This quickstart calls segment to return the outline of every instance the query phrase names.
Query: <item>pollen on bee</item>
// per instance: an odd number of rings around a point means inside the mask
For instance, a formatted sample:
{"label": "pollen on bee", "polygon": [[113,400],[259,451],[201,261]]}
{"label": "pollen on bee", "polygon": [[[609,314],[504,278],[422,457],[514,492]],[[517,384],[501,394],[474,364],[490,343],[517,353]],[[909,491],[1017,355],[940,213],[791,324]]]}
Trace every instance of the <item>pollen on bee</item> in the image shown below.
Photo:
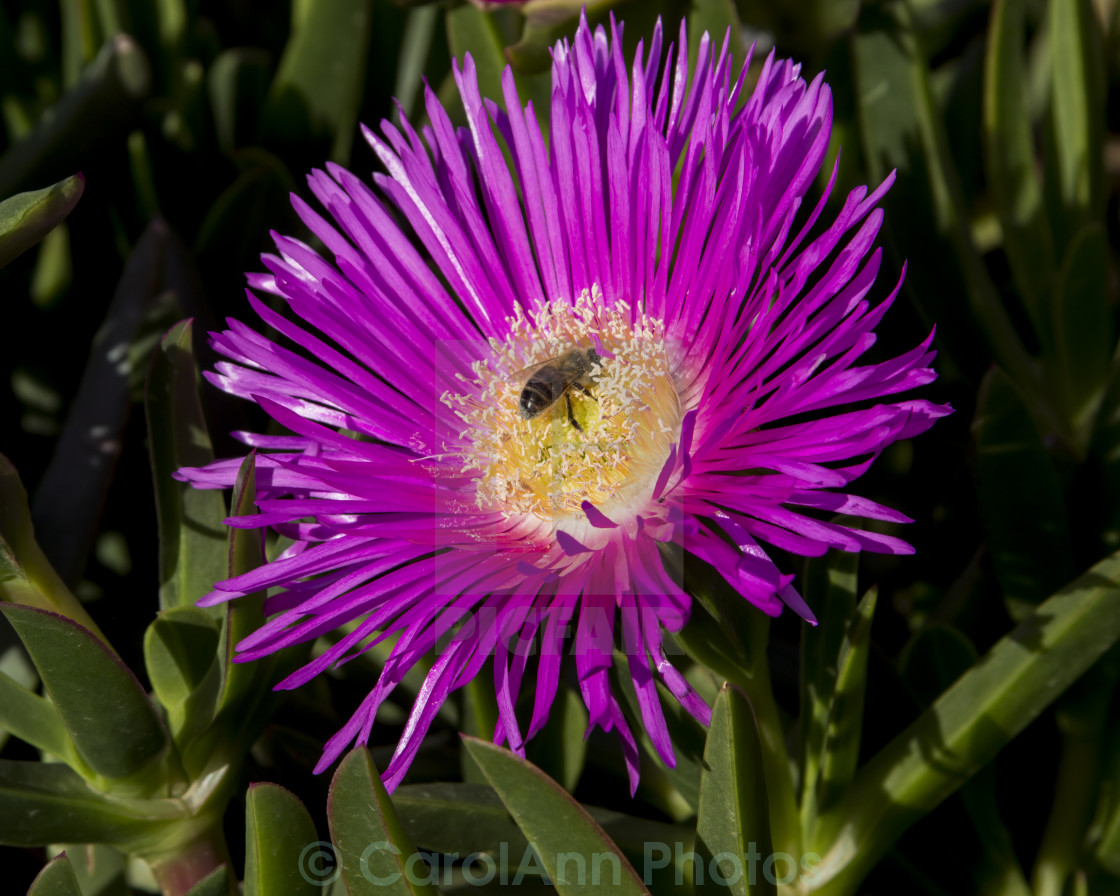
{"label": "pollen on bee", "polygon": [[[527,314],[519,307],[508,321],[509,335],[504,342],[491,338],[492,356],[471,366],[476,378],[462,394],[445,393],[440,399],[466,424],[462,438],[470,448],[458,451],[467,469],[478,471],[475,501],[480,508],[496,509],[508,517],[530,514],[549,521],[564,515],[582,515],[581,504],[587,500],[601,508],[627,502],[630,493],[653,484],[679,432],[682,413],[678,393],[672,377],[662,321],[632,311],[622,300],[606,308],[598,286],[571,300],[554,300]],[[578,389],[573,382],[547,393],[550,405],[526,420],[520,409],[521,395],[534,371],[574,350],[595,352],[581,369]]]}

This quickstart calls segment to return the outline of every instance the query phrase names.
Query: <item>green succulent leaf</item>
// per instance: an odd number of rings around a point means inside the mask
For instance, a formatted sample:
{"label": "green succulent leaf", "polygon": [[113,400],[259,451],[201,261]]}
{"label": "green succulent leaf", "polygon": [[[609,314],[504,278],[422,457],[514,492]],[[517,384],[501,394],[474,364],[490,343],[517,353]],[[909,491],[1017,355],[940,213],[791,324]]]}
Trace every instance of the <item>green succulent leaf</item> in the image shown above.
{"label": "green succulent leaf", "polygon": [[855,773],[858,759],[870,651],[871,631],[878,593],[873,587],[861,599],[850,620],[837,657],[837,673],[830,701],[826,731],[821,750],[820,769],[815,802],[820,811],[826,811],[842,799]]}
{"label": "green succulent leaf", "polygon": [[123,779],[136,776],[166,753],[170,743],[168,733],[155,709],[133,674],[102,642],[76,623],[59,615],[30,607],[4,604],[0,608],[23,642],[78,753],[93,771],[109,779]]}
{"label": "green succulent leaf", "polygon": [[[237,892],[237,883],[232,873],[227,865],[223,864],[216,868],[199,881],[186,892],[185,896],[228,896]],[[291,891],[277,891],[286,893]]]}
{"label": "green succulent leaf", "polygon": [[267,52],[257,48],[236,47],[225,50],[214,60],[207,73],[209,96],[215,134],[219,147],[223,153],[230,154],[251,140],[258,112],[267,93],[270,68]]}
{"label": "green succulent leaf", "polygon": [[725,685],[716,699],[705,750],[697,823],[697,841],[705,867],[697,869],[698,892],[728,891],[739,896],[761,896],[778,893],[772,875],[759,874],[756,865],[759,858],[773,856],[765,771],[759,727],[750,703],[744,694],[730,685]]}
{"label": "green succulent leaf", "polygon": [[70,762],[74,757],[73,745],[54,705],[18,683],[0,671],[0,729],[15,735],[25,742],[53,756]]}
{"label": "green succulent leaf", "polygon": [[267,138],[290,144],[304,141],[308,135],[329,140],[331,158],[342,164],[347,164],[365,86],[367,48],[369,44],[372,12],[372,0],[297,0],[292,5],[292,22],[290,36],[268,94],[262,114],[262,127]]}
{"label": "green succulent leaf", "polygon": [[981,386],[973,432],[975,440],[978,489],[988,544],[1008,609],[1014,619],[1022,619],[1040,602],[1074,576],[1073,552],[1062,489],[1018,384],[997,366],[988,372]]}
{"label": "green succulent leaf", "polygon": [[203,729],[213,718],[217,706],[221,684],[221,661],[218,649],[220,633],[212,617],[196,607],[173,607],[162,611],[145,632],[144,643],[145,665],[157,699],[167,711],[171,730],[176,742],[183,743]]}
{"label": "green succulent leaf", "polygon": [[61,31],[61,48],[63,85],[67,90],[76,85],[86,65],[95,57],[102,38],[96,17],[92,10],[93,0],[63,0],[59,5],[59,12]]}
{"label": "green succulent leaf", "polygon": [[134,896],[126,880],[128,858],[115,846],[103,844],[64,843],[50,846],[50,853],[57,855],[65,851],[69,859],[83,896]]}
{"label": "green succulent leaf", "polygon": [[[222,637],[221,654],[224,658],[222,706],[227,707],[237,704],[252,687],[261,674],[261,666],[257,664],[247,665],[233,662],[233,651],[237,644],[265,622],[263,610],[264,593],[260,593],[240,598],[226,605],[226,619]],[[228,576],[232,578],[259,568],[265,561],[262,538],[259,531],[230,527],[228,537]],[[241,464],[235,482],[231,504],[231,516],[249,515],[256,512],[255,495],[255,470],[256,452],[252,451]]]}
{"label": "green succulent leaf", "polygon": [[61,854],[48,862],[36,877],[28,891],[27,896],[82,896],[76,876],[68,858],[65,854]]}
{"label": "green succulent leaf", "polygon": [[245,896],[269,896],[276,893],[307,896],[321,892],[321,888],[314,880],[309,880],[302,861],[306,850],[318,841],[314,823],[300,800],[287,790],[277,785],[264,783],[250,786],[246,806],[246,856],[244,890]]}
{"label": "green succulent leaf", "polygon": [[815,814],[820,770],[838,673],[838,661],[848,628],[856,609],[858,554],[831,550],[823,557],[806,560],[802,589],[806,603],[821,610],[817,626],[803,625],[802,644],[801,707],[802,757],[802,824],[807,827]]}
{"label": "green succulent leaf", "polygon": [[[502,73],[512,59],[515,66],[514,78],[522,104],[532,99],[543,129],[547,130],[547,116],[550,98],[550,77],[544,74],[527,75],[517,69],[514,51],[510,48],[508,61],[502,36],[493,17],[468,4],[462,4],[447,11],[446,28],[451,50],[461,66],[466,55],[470,54],[476,67],[480,93],[483,97],[500,98],[504,96],[502,85]],[[458,105],[457,93],[454,102]]]}
{"label": "green succulent leaf", "polygon": [[159,837],[182,811],[181,806],[168,802],[111,799],[91,789],[78,774],[65,765],[50,763],[0,760],[0,843],[17,846],[38,846],[66,841],[140,844]]}
{"label": "green succulent leaf", "polygon": [[416,99],[420,89],[425,65],[431,52],[433,39],[439,20],[439,10],[434,4],[408,10],[401,40],[393,95],[401,105],[406,115],[412,116],[416,105]]}
{"label": "green succulent leaf", "polygon": [[422,848],[448,854],[469,855],[476,852],[498,852],[501,843],[507,844],[509,855],[521,855],[528,844],[495,791],[489,785],[464,783],[434,783],[428,784],[402,785],[394,792],[393,801],[402,824],[413,843]]}
{"label": "green succulent leaf", "polygon": [[1090,0],[1068,0],[1047,5],[1046,25],[1049,42],[1051,88],[1047,137],[1047,186],[1052,187],[1059,209],[1060,234],[1070,238],[1082,226],[1095,218],[1103,205],[1103,126],[1106,119],[1104,104],[1105,96],[1104,69],[1096,16]]}
{"label": "green succulent leaf", "polygon": [[838,837],[820,865],[816,892],[829,895],[849,892],[901,833],[971,777],[1120,638],[1120,555],[1117,551],[1043,603],[989,651],[936,700],[932,706],[861,768],[844,803],[836,809]]}
{"label": "green succulent leaf", "polygon": [[367,750],[357,747],[343,759],[332,781],[328,805],[331,836],[337,850],[343,878],[351,896],[380,893],[437,895],[439,891],[428,879],[428,874],[401,822]]}
{"label": "green succulent leaf", "polygon": [[[227,559],[225,530],[226,506],[220,491],[196,489],[171,477],[179,467],[205,465],[214,459],[198,393],[190,321],[183,321],[172,328],[162,340],[150,367],[146,396],[146,404],[160,536],[160,607],[189,606],[213,589],[214,583],[226,577]],[[213,610],[215,617],[224,611]]]}
{"label": "green succulent leaf", "polygon": [[40,241],[66,218],[80,199],[85,187],[85,178],[77,174],[46,188],[13,196],[0,202],[0,269]]}
{"label": "green succulent leaf", "polygon": [[50,610],[75,620],[107,644],[106,638],[51,565],[35,539],[26,492],[15,469],[5,456],[0,455],[0,600]]}
{"label": "green succulent leaf", "polygon": [[993,4],[984,73],[983,126],[986,172],[990,181],[1003,233],[1004,246],[1018,290],[1038,338],[1046,345],[1051,337],[1047,307],[1049,290],[1055,275],[1054,249],[1038,177],[1027,92],[1028,82],[1025,60],[1025,4],[1020,0],[998,0]]}
{"label": "green succulent leaf", "polygon": [[1115,343],[1112,322],[1112,302],[1109,285],[1112,272],[1108,236],[1102,223],[1092,223],[1081,229],[1073,238],[1065,255],[1054,291],[1054,340],[1056,344],[1056,378],[1062,393],[1062,399],[1080,453],[1086,443],[1107,383],[1112,349]]}
{"label": "green succulent leaf", "polygon": [[560,894],[599,893],[605,886],[620,894],[649,894],[637,872],[621,855],[619,849],[602,828],[575,799],[537,768],[509,751],[479,739],[464,737],[464,746],[481,769],[523,834],[533,844],[541,865]]}

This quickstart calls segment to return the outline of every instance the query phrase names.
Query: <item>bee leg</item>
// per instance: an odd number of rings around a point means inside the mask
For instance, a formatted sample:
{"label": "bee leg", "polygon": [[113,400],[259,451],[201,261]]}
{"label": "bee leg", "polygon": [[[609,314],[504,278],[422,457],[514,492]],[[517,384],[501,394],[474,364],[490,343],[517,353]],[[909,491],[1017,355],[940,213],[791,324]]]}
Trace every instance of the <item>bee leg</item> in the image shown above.
{"label": "bee leg", "polygon": [[574,416],[570,395],[565,392],[565,397],[568,421],[578,431],[582,433],[583,429]]}
{"label": "bee leg", "polygon": [[591,398],[594,400],[596,400],[594,395],[584,386],[578,382],[573,384],[575,388],[579,389],[580,392],[587,397]]}

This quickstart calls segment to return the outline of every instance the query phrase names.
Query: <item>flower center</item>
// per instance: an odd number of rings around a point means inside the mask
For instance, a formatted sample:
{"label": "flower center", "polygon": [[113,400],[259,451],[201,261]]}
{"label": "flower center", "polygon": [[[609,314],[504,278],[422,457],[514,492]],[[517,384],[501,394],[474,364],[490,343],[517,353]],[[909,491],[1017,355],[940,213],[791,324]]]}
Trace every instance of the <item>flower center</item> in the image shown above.
{"label": "flower center", "polygon": [[605,309],[600,290],[596,286],[573,301],[553,301],[527,316],[520,310],[509,320],[510,332],[504,343],[491,339],[493,356],[473,364],[474,381],[464,378],[467,388],[463,394],[444,393],[442,400],[464,421],[471,448],[462,456],[466,467],[480,471],[476,500],[481,509],[500,509],[507,517],[527,513],[556,523],[567,517],[582,517],[581,503],[589,501],[617,523],[639,511],[650,499],[653,486],[679,434],[682,414],[680,400],[671,375],[662,321],[635,312],[624,301]]}

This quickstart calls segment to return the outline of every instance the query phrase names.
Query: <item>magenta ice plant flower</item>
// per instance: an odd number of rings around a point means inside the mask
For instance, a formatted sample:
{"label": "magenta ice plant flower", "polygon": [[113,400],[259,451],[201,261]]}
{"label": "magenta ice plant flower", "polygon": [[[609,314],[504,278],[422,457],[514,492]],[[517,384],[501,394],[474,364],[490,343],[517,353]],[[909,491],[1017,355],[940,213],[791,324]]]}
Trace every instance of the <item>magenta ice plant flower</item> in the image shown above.
{"label": "magenta ice plant flower", "polygon": [[[812,623],[813,615],[765,546],[811,557],[837,550],[909,553],[900,539],[830,521],[834,514],[905,523],[903,514],[846,491],[887,445],[925,430],[949,408],[896,395],[932,381],[930,338],[896,359],[859,365],[899,287],[878,301],[869,298],[881,264],[879,202],[891,183],[853,190],[831,224],[817,226],[836,175],[811,209],[803,202],[830,145],[832,103],[822,76],[805,83],[796,64],[769,55],[747,96],[747,66],[734,72],[726,40],[718,54],[705,34],[695,70],[689,72],[685,26],[663,56],[661,25],[627,67],[619,25],[592,30],[583,19],[573,39],[554,46],[548,138],[505,70],[502,104],[481,97],[471,57],[453,68],[469,126],[457,129],[433,92],[426,91],[427,127],[387,123],[363,133],[383,166],[371,183],[334,164],[309,175],[308,186],[326,214],[293,195],[295,210],[326,251],[281,234],[250,287],[282,297],[290,314],[281,314],[249,292],[248,301],[275,339],[234,320],[211,341],[225,359],[207,378],[221,389],[259,404],[290,435],[237,434],[254,449],[259,513],[229,520],[234,527],[275,529],[294,542],[278,559],[219,584],[203,603],[214,604],[268,588],[267,622],[238,645],[239,660],[252,660],[345,626],[343,636],[276,687],[293,688],[386,638],[393,645],[375,686],[344,727],[327,742],[317,771],[369,736],[378,708],[417,660],[439,647],[384,776],[390,788],[401,781],[444,698],[477,675],[491,657],[500,718],[493,738],[519,752],[547,721],[564,654],[571,654],[591,725],[619,733],[633,788],[638,765],[635,739],[608,678],[617,645],[627,656],[642,724],[665,763],[675,762],[655,679],[705,725],[710,710],[666,656],[662,633],[679,630],[689,618],[691,599],[663,564],[664,546],[710,563],[748,602],[770,616],[788,606]],[[229,488],[241,462],[235,457],[178,474],[200,488]],[[536,678],[531,708],[516,709],[529,663]]]}

